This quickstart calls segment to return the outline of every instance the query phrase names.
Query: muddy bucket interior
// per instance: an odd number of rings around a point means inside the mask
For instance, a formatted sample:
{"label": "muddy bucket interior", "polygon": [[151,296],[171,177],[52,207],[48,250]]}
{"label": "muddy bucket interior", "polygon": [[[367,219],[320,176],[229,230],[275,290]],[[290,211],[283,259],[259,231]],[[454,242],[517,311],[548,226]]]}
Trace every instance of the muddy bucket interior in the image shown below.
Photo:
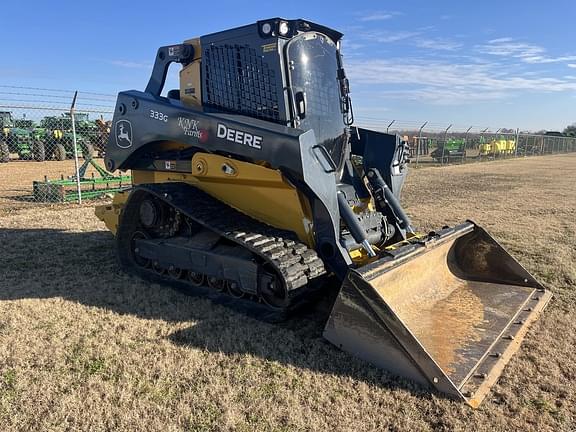
{"label": "muddy bucket interior", "polygon": [[378,366],[421,383],[431,385],[440,391],[477,406],[500,374],[504,366],[518,348],[530,322],[534,320],[550,298],[550,294],[484,230],[471,223],[466,223],[455,228],[444,230],[440,236],[422,244],[405,246],[395,252],[395,256],[385,257],[360,269],[350,271],[342,287],[324,332],[325,337],[338,346]]}

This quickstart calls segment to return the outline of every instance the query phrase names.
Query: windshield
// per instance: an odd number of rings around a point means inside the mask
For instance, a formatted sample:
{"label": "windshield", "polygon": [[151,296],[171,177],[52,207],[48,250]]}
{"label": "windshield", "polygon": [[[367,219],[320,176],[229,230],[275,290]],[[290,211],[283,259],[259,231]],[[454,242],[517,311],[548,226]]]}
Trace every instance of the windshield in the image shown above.
{"label": "windshield", "polygon": [[[305,106],[304,116],[300,115],[300,122],[298,127],[303,130],[314,130],[317,142],[325,147],[338,167],[342,166],[344,149],[347,141],[347,133],[341,106],[340,84],[338,78],[338,71],[339,65],[337,48],[333,41],[324,35],[314,32],[308,32],[294,38],[287,44],[287,57],[289,66],[290,84],[295,105]],[[295,108],[296,115],[300,112],[301,108]]]}

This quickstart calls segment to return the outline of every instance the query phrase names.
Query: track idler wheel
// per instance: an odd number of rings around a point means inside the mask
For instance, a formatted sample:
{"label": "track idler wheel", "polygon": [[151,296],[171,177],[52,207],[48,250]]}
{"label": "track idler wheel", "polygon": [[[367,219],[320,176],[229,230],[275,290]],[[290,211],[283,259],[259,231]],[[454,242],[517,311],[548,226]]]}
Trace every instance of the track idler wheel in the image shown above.
{"label": "track idler wheel", "polygon": [[263,302],[267,305],[274,308],[282,308],[286,306],[289,301],[288,294],[284,286],[273,273],[266,273],[270,280],[261,284],[259,291],[260,297]]}
{"label": "track idler wheel", "polygon": [[170,266],[168,270],[167,271],[168,274],[172,279],[179,280],[183,277],[184,272],[182,269],[174,267],[175,266]]}
{"label": "track idler wheel", "polygon": [[162,210],[158,204],[154,200],[150,199],[144,199],[140,204],[139,211],[139,215],[140,221],[143,226],[147,228],[154,228],[158,226],[162,220]]}
{"label": "track idler wheel", "polygon": [[136,265],[147,269],[151,265],[150,260],[139,255],[139,251],[135,244],[136,240],[144,239],[148,239],[149,237],[147,234],[141,231],[137,231],[132,234],[130,243],[131,245],[131,257],[133,261]]}
{"label": "track idler wheel", "polygon": [[212,276],[207,277],[207,285],[211,288],[218,290],[216,291],[221,291],[221,292],[226,290],[226,281]]}
{"label": "track idler wheel", "polygon": [[192,285],[198,287],[203,286],[205,283],[205,276],[201,273],[190,271],[189,271],[187,276],[188,280],[191,284]]}
{"label": "track idler wheel", "polygon": [[227,289],[229,294],[234,297],[239,298],[240,298],[244,297],[245,293],[239,287],[237,282],[233,281],[228,281],[227,284]]}
{"label": "track idler wheel", "polygon": [[157,262],[153,262],[152,264],[152,268],[156,274],[157,273],[159,275],[164,275],[167,271],[167,269],[163,267]]}

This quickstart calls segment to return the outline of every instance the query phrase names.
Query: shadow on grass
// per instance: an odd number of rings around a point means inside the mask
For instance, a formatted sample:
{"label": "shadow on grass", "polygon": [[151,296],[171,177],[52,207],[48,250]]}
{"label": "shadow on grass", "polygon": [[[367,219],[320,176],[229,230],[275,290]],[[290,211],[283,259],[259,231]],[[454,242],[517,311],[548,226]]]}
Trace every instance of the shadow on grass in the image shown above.
{"label": "shadow on grass", "polygon": [[172,333],[169,338],[174,344],[232,355],[248,354],[268,361],[267,365],[274,368],[274,362],[317,371],[329,375],[343,376],[381,387],[406,389],[423,398],[430,398],[428,391],[408,381],[396,378],[338,349],[322,338],[322,330],[332,306],[327,299],[307,308],[283,323],[272,324],[250,318],[231,309],[214,303],[204,298],[187,296],[178,291],[125,274],[116,263],[114,240],[110,233],[102,231],[84,232],[72,232],[49,229],[0,229],[0,300],[64,298],[81,304],[148,319],[160,319],[172,322],[193,321],[193,326]]}
{"label": "shadow on grass", "polygon": [[12,201],[18,203],[24,202],[28,203],[32,203],[37,202],[33,194],[30,190],[15,189],[13,190],[3,191],[9,194],[0,195],[0,200],[7,202]]}

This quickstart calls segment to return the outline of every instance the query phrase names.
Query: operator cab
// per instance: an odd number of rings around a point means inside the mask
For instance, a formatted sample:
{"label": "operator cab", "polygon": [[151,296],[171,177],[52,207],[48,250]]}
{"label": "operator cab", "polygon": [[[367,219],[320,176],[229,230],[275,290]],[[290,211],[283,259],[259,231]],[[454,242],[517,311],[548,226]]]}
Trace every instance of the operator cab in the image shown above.
{"label": "operator cab", "polygon": [[[273,18],[242,27],[205,36],[189,42],[201,50],[201,83],[201,106],[206,111],[228,112],[282,124],[305,131],[313,130],[318,144],[331,157],[337,172],[342,170],[349,139],[349,128],[353,121],[348,82],[344,72],[339,48],[342,34],[326,27],[303,20],[288,20]],[[198,99],[198,89],[187,87],[181,90],[181,100],[194,93]]]}

